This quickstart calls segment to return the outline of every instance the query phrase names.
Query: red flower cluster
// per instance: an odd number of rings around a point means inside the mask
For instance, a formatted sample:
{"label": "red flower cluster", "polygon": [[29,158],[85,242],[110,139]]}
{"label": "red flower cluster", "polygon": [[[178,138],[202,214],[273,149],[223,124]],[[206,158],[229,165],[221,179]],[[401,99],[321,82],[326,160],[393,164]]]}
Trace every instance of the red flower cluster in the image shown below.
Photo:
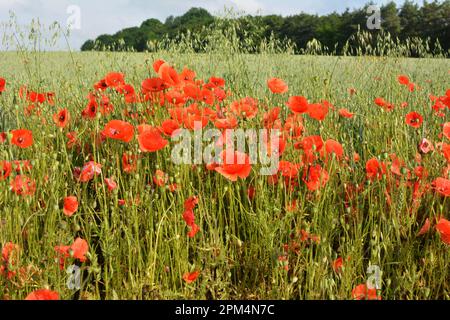
{"label": "red flower cluster", "polygon": [[194,209],[198,203],[198,199],[195,195],[186,200],[184,204],[184,209],[183,218],[186,224],[190,229],[188,233],[188,237],[192,238],[196,237],[195,236],[200,230],[199,226],[195,223],[195,220]]}

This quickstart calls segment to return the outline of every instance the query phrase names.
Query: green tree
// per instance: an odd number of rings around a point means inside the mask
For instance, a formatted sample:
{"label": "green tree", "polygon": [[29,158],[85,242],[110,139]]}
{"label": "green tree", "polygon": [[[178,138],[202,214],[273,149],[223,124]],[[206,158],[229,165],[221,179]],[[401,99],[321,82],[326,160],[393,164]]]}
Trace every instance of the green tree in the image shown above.
{"label": "green tree", "polygon": [[401,20],[398,14],[398,11],[395,2],[391,2],[381,7],[381,16],[382,22],[381,27],[385,30],[392,34],[393,36],[397,36],[400,34],[401,30]]}

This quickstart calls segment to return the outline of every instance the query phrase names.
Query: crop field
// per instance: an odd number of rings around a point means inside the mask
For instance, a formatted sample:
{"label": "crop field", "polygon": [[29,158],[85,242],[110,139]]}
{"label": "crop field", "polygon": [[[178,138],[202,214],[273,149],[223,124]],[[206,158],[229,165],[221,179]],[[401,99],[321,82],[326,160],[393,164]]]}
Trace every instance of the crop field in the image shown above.
{"label": "crop field", "polygon": [[[260,53],[251,55],[228,52],[195,53],[162,51],[158,53],[72,53],[0,52],[0,290],[0,299],[52,298],[89,300],[101,299],[450,299],[450,63],[448,59],[413,59],[389,57],[341,57]],[[239,131],[259,133],[240,148],[226,134]],[[182,161],[173,154],[181,144],[180,136],[192,138],[183,147],[191,146]],[[208,161],[202,156],[210,143],[223,151]],[[218,140],[206,140],[205,132],[220,132]],[[259,150],[258,159],[249,159],[255,146]],[[272,165],[274,170],[261,170]]]}

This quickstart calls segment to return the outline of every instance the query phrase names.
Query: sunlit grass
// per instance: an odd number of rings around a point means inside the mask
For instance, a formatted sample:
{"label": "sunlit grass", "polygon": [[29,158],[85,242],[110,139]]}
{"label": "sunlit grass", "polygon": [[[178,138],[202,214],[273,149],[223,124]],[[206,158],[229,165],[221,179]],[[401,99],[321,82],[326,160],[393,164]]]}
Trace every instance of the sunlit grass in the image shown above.
{"label": "sunlit grass", "polygon": [[[0,245],[13,241],[21,248],[20,260],[13,268],[27,268],[25,273],[12,279],[0,278],[0,298],[22,299],[33,290],[45,287],[59,292],[63,299],[168,299],[351,299],[354,287],[368,280],[367,268],[370,264],[379,266],[382,272],[382,287],[379,293],[383,299],[450,299],[449,250],[433,227],[425,236],[416,236],[427,218],[449,217],[450,201],[432,191],[423,194],[419,206],[413,209],[412,188],[406,185],[406,176],[399,178],[399,185],[386,179],[372,182],[366,181],[365,163],[372,157],[390,162],[389,154],[395,153],[411,171],[416,167],[417,145],[423,137],[438,144],[443,122],[448,121],[448,108],[443,118],[434,116],[429,95],[443,96],[449,87],[449,61],[444,59],[412,59],[377,57],[327,57],[280,54],[247,55],[234,53],[186,54],[165,52],[157,53],[24,53],[1,53],[0,76],[7,80],[7,87],[0,100],[4,120],[0,132],[23,127],[33,131],[34,144],[29,149],[20,149],[7,142],[0,145],[0,160],[30,160],[33,166],[28,175],[36,181],[36,193],[26,198],[10,192],[10,179],[0,182]],[[111,71],[124,72],[127,82],[139,89],[143,79],[155,76],[151,64],[158,59],[165,59],[180,72],[185,66],[197,72],[197,78],[207,80],[211,76],[223,77],[232,95],[230,102],[249,95],[260,101],[258,117],[241,126],[260,128],[264,109],[281,106],[283,119],[289,112],[286,103],[289,95],[303,95],[313,102],[328,100],[336,107],[321,123],[304,115],[304,136],[320,134],[324,140],[333,139],[343,144],[347,164],[333,160],[329,167],[330,181],[317,192],[307,191],[300,172],[297,188],[290,190],[281,180],[274,186],[254,168],[248,179],[232,183],[215,172],[207,171],[203,166],[174,165],[170,160],[170,147],[152,154],[140,153],[136,139],[127,144],[112,140],[96,145],[90,133],[100,131],[110,119],[124,119],[137,126],[138,121],[122,116],[125,107],[143,114],[146,104],[126,105],[121,95],[109,93],[115,111],[111,115],[90,120],[81,119],[81,114],[93,85]],[[79,236],[89,243],[88,261],[82,264],[83,284],[79,294],[67,288],[68,274],[58,266],[54,246],[71,244]],[[40,115],[25,116],[23,111],[29,103],[17,96],[22,85],[39,92],[56,92],[55,106],[42,106]],[[186,225],[182,218],[184,201],[195,194],[200,200],[194,211],[201,230],[194,239],[188,238]],[[101,174],[85,185],[73,179],[72,171],[91,159],[103,165]],[[429,172],[429,182],[441,176],[447,160],[437,151],[423,156],[422,164]],[[288,271],[278,257],[285,255],[284,245],[299,239],[300,229],[319,236],[320,242],[299,242],[298,253],[288,252]],[[178,187],[177,193],[150,184],[157,169],[163,170]],[[124,152],[141,154],[136,173],[127,174],[122,170],[121,159]],[[281,77],[289,86],[289,94],[273,95],[265,84],[270,77]],[[67,129],[56,128],[51,117],[60,108],[68,108],[72,118]],[[63,198],[74,194],[79,200],[79,210],[70,218],[62,213]],[[424,116],[424,124],[418,130],[405,125],[405,114],[415,110]],[[66,134],[75,130],[86,148],[68,150]],[[399,74],[407,74],[421,89],[410,92],[396,81]],[[164,106],[156,108],[155,116],[145,116],[148,123],[158,125],[169,116]],[[376,97],[383,97],[397,107],[388,113],[373,103]],[[283,159],[300,163],[300,153],[290,146]],[[345,190],[348,186],[362,186],[347,206]],[[201,270],[199,278],[189,285],[183,279],[183,273]],[[110,194],[103,181],[107,177],[114,177],[119,187]],[[339,273],[333,272],[332,263],[338,257],[344,257],[344,269]],[[340,107],[356,113],[353,119],[343,119],[336,113]],[[255,196],[251,201],[246,194],[250,186],[255,187]],[[293,200],[297,200],[295,210],[286,210]],[[352,160],[354,151],[361,156],[359,163]],[[120,198],[128,201],[126,206],[119,205]],[[399,106],[402,102],[408,102],[406,109]],[[387,204],[386,192],[390,195],[391,203]],[[349,92],[349,87],[357,91],[353,96]]]}

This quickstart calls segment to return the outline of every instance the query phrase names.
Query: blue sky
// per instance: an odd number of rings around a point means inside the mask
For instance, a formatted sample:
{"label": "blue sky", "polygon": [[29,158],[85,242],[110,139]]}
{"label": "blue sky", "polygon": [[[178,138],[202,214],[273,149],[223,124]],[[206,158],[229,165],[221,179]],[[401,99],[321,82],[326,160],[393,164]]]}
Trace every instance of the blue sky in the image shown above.
{"label": "blue sky", "polygon": [[[292,15],[301,12],[324,14],[336,11],[340,12],[348,8],[359,8],[369,1],[363,0],[276,0],[161,0],[157,1],[151,0],[0,0],[0,22],[7,22],[9,18],[9,11],[13,11],[16,15],[20,24],[28,24],[32,18],[39,18],[41,23],[48,25],[55,21],[65,26],[70,15],[67,11],[72,4],[80,7],[80,29],[73,30],[69,42],[72,48],[78,50],[83,42],[105,33],[114,33],[126,27],[137,26],[143,21],[149,18],[158,18],[163,22],[168,15],[181,15],[192,7],[202,7],[214,14],[220,14],[225,7],[232,7],[240,11],[251,13]],[[373,2],[379,5],[389,2],[389,0],[374,0]],[[404,0],[395,0],[400,5]]]}

